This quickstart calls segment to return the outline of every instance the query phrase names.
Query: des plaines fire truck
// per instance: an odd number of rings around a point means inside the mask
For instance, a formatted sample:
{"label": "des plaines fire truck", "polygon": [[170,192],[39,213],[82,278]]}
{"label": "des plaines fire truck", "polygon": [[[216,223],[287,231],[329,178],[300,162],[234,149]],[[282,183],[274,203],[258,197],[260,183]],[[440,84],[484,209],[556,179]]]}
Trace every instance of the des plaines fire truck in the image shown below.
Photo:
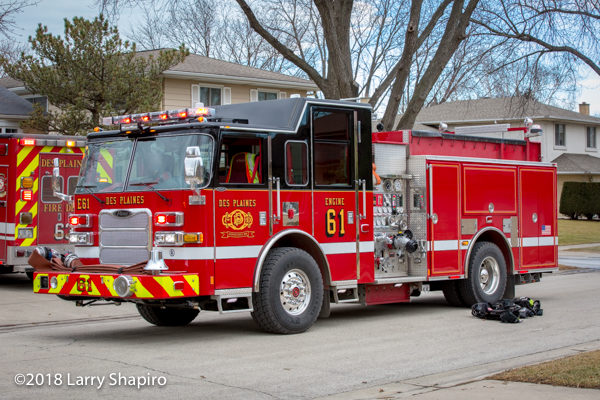
{"label": "des plaines fire truck", "polygon": [[[539,128],[495,126],[494,130],[504,130],[504,138],[476,137],[470,132],[449,133],[406,131],[372,133],[371,107],[351,102],[296,98],[290,99],[117,117],[106,121],[119,128],[88,134],[88,145],[74,197],[70,242],[76,246],[75,255],[53,256],[42,249],[32,255],[31,262],[37,269],[33,291],[57,295],[85,306],[98,301],[133,302],[144,319],[155,325],[184,325],[193,320],[201,309],[228,313],[249,310],[261,329],[282,334],[306,331],[319,316],[328,317],[331,303],[359,303],[365,305],[404,302],[426,290],[442,290],[450,304],[466,305],[514,295],[514,284],[538,281],[543,273],[557,270],[556,166],[540,162],[540,144],[528,140]],[[520,132],[521,139],[507,138]]]}
{"label": "des plaines fire truck", "polygon": [[61,252],[72,250],[73,246],[68,244],[68,213],[73,212],[72,205],[53,195],[52,176],[55,158],[59,164],[62,173],[55,181],[61,191],[74,193],[82,160],[85,139],[69,136],[37,135],[14,133],[0,134],[0,273],[13,272],[26,272],[33,278],[33,272],[27,261],[36,246],[50,246]]}

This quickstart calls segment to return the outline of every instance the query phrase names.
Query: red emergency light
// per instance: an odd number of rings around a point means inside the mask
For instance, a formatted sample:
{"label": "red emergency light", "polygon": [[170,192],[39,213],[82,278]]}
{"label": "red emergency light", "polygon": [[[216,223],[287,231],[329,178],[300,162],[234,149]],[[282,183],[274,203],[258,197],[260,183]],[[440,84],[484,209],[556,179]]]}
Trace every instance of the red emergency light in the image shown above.
{"label": "red emergency light", "polygon": [[36,144],[36,140],[31,138],[23,138],[19,140],[20,145],[27,146],[35,146]]}
{"label": "red emergency light", "polygon": [[179,212],[162,212],[160,213],[156,213],[154,217],[154,221],[155,225],[160,226],[183,226],[183,213]]}
{"label": "red emergency light", "polygon": [[91,216],[87,214],[73,214],[69,216],[69,224],[73,227],[90,227],[91,225]]}
{"label": "red emergency light", "polygon": [[31,201],[33,197],[33,191],[31,190],[22,190],[21,193],[21,200],[24,201]]}

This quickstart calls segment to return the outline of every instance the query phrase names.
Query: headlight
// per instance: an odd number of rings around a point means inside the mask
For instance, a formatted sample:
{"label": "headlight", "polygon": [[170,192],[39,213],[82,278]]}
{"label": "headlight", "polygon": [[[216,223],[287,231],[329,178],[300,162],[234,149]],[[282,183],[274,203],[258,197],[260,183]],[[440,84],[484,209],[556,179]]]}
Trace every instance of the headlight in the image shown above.
{"label": "headlight", "polygon": [[155,232],[155,246],[179,246],[183,245],[184,241],[184,233],[179,231],[175,232]]}
{"label": "headlight", "polygon": [[82,232],[84,233],[76,232],[71,232],[69,235],[69,243],[74,245],[81,246],[89,246],[93,244],[93,234],[90,232]]}

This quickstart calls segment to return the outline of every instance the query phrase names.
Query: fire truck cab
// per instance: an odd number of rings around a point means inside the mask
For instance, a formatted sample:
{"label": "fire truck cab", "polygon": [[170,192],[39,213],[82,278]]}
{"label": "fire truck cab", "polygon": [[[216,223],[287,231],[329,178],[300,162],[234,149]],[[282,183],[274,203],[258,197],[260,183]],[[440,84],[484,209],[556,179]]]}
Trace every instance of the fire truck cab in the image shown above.
{"label": "fire truck cab", "polygon": [[168,112],[116,117],[106,121],[119,128],[89,134],[86,154],[75,193],[70,238],[79,259],[58,257],[38,263],[33,291],[60,295],[84,305],[97,301],[134,302],[143,318],[156,325],[180,325],[190,323],[202,309],[226,312],[250,311],[260,327],[269,332],[295,333],[307,330],[319,316],[328,316],[330,302],[372,304],[404,302],[426,290],[442,290],[450,303],[463,306],[514,295],[514,284],[538,281],[542,273],[556,270],[556,166],[539,162],[539,144],[528,141],[533,129],[522,128],[522,139],[474,137],[470,134],[399,131],[371,133],[371,106],[352,102],[297,98]]}

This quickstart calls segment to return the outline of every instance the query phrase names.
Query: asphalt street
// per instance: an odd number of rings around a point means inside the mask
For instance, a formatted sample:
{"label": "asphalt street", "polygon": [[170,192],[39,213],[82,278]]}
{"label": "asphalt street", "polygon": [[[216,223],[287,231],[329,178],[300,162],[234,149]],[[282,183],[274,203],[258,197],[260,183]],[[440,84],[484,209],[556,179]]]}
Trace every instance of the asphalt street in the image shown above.
{"label": "asphalt street", "polygon": [[310,331],[297,335],[274,335],[260,332],[248,313],[222,315],[204,312],[189,326],[181,328],[161,328],[150,325],[138,317],[132,305],[78,308],[53,296],[31,294],[28,282],[14,277],[0,277],[0,340],[0,391],[3,399],[45,398],[49,399],[110,398],[140,398],[265,399],[308,399],[332,396],[354,397],[363,391],[385,395],[386,388],[417,382],[434,387],[445,382],[469,381],[503,369],[554,356],[563,349],[578,351],[600,341],[599,270],[545,275],[540,283],[517,287],[517,295],[540,299],[545,315],[524,320],[521,324],[505,324],[473,318],[468,309],[448,307],[440,293],[428,293],[408,304],[373,306],[333,305],[331,318],[318,321]]}

